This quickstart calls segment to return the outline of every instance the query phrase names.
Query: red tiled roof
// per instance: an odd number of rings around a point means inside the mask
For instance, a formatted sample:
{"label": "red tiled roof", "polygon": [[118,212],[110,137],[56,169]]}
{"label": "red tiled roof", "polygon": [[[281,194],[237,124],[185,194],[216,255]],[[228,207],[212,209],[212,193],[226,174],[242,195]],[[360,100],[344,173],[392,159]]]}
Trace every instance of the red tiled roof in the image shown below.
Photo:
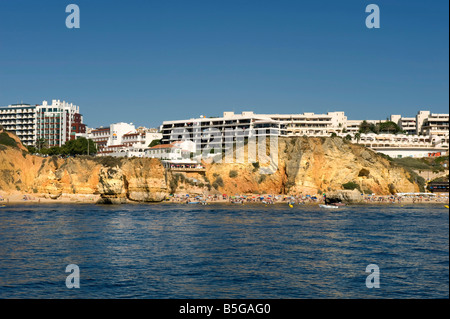
{"label": "red tiled roof", "polygon": [[154,146],[151,148],[150,149],[150,150],[157,149],[171,148],[175,147],[174,143],[170,144],[162,144]]}

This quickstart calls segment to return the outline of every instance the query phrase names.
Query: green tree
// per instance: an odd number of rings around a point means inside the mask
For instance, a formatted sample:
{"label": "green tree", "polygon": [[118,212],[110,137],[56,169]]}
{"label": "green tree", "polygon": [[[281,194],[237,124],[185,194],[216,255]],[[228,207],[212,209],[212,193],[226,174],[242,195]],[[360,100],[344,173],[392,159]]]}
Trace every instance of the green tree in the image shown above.
{"label": "green tree", "polygon": [[385,121],[387,122],[377,123],[378,129],[379,133],[395,134],[403,131],[401,129],[395,122],[389,121]]}
{"label": "green tree", "polygon": [[97,153],[97,148],[95,143],[90,139],[89,140],[83,137],[77,139],[68,141],[62,146],[60,150],[60,154],[73,156],[76,155],[88,155],[86,154],[92,155]]}
{"label": "green tree", "polygon": [[156,139],[152,141],[148,146],[149,148],[153,147],[157,145],[160,145],[161,143],[161,141]]}
{"label": "green tree", "polygon": [[46,148],[48,147],[48,143],[46,139],[42,137],[36,140],[36,145],[35,143],[36,148],[40,151],[41,149]]}
{"label": "green tree", "polygon": [[28,150],[29,153],[33,154],[38,153],[38,149],[34,146],[31,145],[27,146],[26,146]]}
{"label": "green tree", "polygon": [[347,134],[344,139],[348,141],[351,141],[352,140],[352,136],[349,134]]}
{"label": "green tree", "polygon": [[365,120],[362,122],[361,123],[359,127],[359,132],[365,134],[369,133],[371,130],[370,124]]}

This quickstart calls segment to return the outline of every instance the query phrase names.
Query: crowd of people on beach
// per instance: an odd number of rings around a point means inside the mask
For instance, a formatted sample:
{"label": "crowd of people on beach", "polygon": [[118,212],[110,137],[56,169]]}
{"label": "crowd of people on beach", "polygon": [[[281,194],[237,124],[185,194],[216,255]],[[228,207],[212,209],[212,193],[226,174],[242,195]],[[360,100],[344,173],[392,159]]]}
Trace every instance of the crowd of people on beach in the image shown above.
{"label": "crowd of people on beach", "polygon": [[[273,204],[282,203],[302,205],[307,204],[320,204],[327,203],[327,199],[326,194],[320,195],[315,195],[303,194],[290,196],[286,195],[229,195],[227,194],[211,195],[174,194],[176,195],[170,195],[167,201],[171,202],[186,203],[201,203],[205,204],[210,203],[252,204],[253,203],[259,203],[268,205]],[[363,195],[363,203],[374,204],[378,204],[427,203],[449,203],[449,196],[437,196],[432,194],[426,195],[392,195],[388,196],[376,195]]]}
{"label": "crowd of people on beach", "polygon": [[365,196],[363,200],[367,203],[378,203],[401,204],[406,202],[415,204],[416,203],[449,203],[449,196],[441,195],[443,196],[438,196],[431,194],[425,195],[421,195],[402,195],[380,196]]}
{"label": "crowd of people on beach", "polygon": [[271,204],[282,203],[299,204],[316,203],[324,202],[322,196],[303,195],[299,196],[275,195],[230,195],[226,194],[212,195],[202,195],[180,194],[170,195],[168,199],[169,202],[189,203],[206,202],[208,203],[215,202],[236,204],[253,203]]}
{"label": "crowd of people on beach", "polygon": [[[322,204],[330,204],[339,205],[339,202],[331,202],[325,193],[321,195],[311,195],[307,194],[293,195],[257,195],[253,194],[241,195],[237,194],[233,195],[223,194],[208,195],[204,194],[172,194],[166,198],[166,202],[178,203],[195,204],[225,203],[236,204],[263,204],[268,205],[284,203],[291,205]],[[417,193],[417,194],[376,195],[363,195],[362,200],[358,203],[375,204],[407,204],[430,203],[449,203],[449,195],[447,194]],[[13,198],[11,202],[41,202],[41,198],[28,195],[22,195],[22,197]],[[10,197],[0,196],[0,202],[2,205],[10,203]],[[94,202],[96,198],[83,198],[85,202]],[[47,203],[51,199],[46,199]],[[71,201],[76,200],[73,197]]]}

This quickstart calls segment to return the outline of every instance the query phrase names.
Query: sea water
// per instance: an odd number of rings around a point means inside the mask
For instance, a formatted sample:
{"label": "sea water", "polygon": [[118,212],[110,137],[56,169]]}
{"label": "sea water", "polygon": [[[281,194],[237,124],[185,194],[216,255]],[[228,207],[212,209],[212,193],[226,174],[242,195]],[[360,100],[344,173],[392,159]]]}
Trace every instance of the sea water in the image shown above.
{"label": "sea water", "polygon": [[[333,211],[310,206],[266,205],[223,205],[150,204],[144,205],[100,206],[94,205],[19,205],[0,208],[0,298],[239,298],[449,298],[449,211],[442,205],[348,206]],[[72,274],[65,271],[68,265],[79,266],[79,288],[67,288],[66,279]],[[368,265],[376,265],[379,270],[379,288],[368,288],[365,281],[371,274],[365,270]]]}

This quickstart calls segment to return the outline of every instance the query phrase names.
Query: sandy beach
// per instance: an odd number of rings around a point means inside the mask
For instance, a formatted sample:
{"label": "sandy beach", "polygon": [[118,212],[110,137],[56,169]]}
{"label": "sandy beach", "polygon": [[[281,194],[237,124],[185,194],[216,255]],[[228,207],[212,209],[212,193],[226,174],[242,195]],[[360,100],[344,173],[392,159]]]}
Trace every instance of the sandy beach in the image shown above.
{"label": "sandy beach", "polygon": [[[175,194],[167,197],[165,201],[158,203],[201,204],[257,204],[270,205],[275,204],[308,205],[313,205],[324,204],[324,197],[320,195],[303,195],[299,196],[277,195],[266,194],[262,195],[249,194],[228,196],[222,195]],[[101,199],[101,195],[85,194],[63,194],[55,199],[51,198],[49,194],[26,194],[18,192],[9,194],[0,191],[0,205],[16,204],[95,204]],[[347,204],[355,204],[359,205],[364,204],[440,204],[449,205],[449,198],[448,194],[430,195],[405,195],[401,196],[393,195],[365,195],[362,201]],[[123,203],[143,204],[143,202],[138,202],[125,199]]]}

